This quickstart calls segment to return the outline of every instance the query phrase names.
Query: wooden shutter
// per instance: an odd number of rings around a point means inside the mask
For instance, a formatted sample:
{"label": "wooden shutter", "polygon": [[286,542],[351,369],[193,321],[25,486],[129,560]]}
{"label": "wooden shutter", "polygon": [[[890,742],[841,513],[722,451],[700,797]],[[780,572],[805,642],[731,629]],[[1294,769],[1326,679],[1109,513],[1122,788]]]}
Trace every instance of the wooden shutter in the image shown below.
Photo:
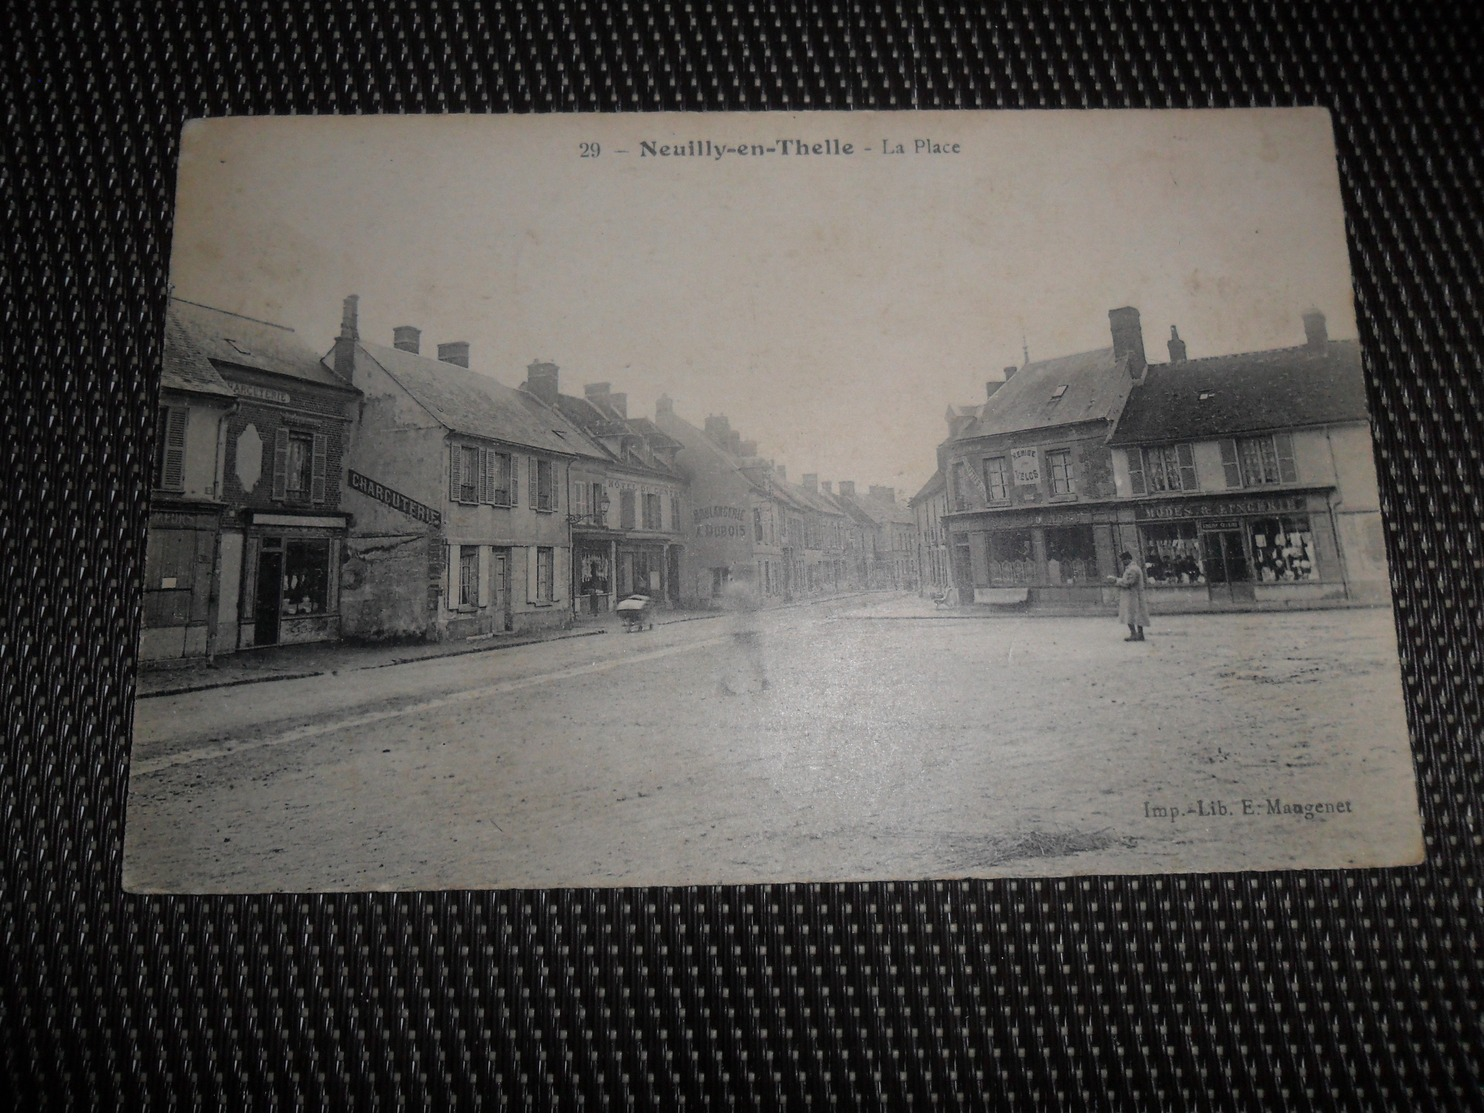
{"label": "wooden shutter", "polygon": [[458,502],[460,495],[460,476],[462,453],[462,448],[456,443],[449,443],[449,501]]}
{"label": "wooden shutter", "polygon": [[536,548],[532,546],[517,549],[524,559],[524,581],[526,592],[526,599],[527,603],[533,603],[537,600],[536,589]]}
{"label": "wooden shutter", "polygon": [[456,544],[449,544],[448,549],[448,575],[447,579],[448,591],[448,607],[452,610],[458,608],[460,595],[460,546]]}
{"label": "wooden shutter", "polygon": [[490,547],[482,544],[478,549],[478,586],[477,603],[481,608],[490,604],[490,590],[491,562]]}
{"label": "wooden shutter", "polygon": [[1142,495],[1146,493],[1146,485],[1143,461],[1143,449],[1134,446],[1127,451],[1127,458],[1131,490],[1134,495]]}
{"label": "wooden shutter", "polygon": [[157,435],[165,440],[161,474],[158,483],[162,488],[178,491],[184,489],[184,473],[186,438],[189,412],[187,408],[166,407],[164,429]]}
{"label": "wooden shutter", "polygon": [[1234,439],[1221,439],[1220,446],[1223,466],[1227,488],[1240,488],[1242,484],[1242,475],[1238,457],[1237,444]]}
{"label": "wooden shutter", "polygon": [[533,457],[527,457],[528,468],[527,477],[528,486],[529,506],[533,509],[538,508],[538,474],[537,459]]}
{"label": "wooden shutter", "polygon": [[1274,439],[1279,468],[1280,480],[1289,483],[1297,481],[1296,463],[1294,458],[1292,438],[1290,434],[1286,432],[1275,434]]}
{"label": "wooden shutter", "polygon": [[478,456],[479,477],[477,484],[478,503],[487,504],[493,503],[495,486],[494,472],[495,466],[495,452],[487,449],[479,449]]}
{"label": "wooden shutter", "polygon": [[509,495],[508,500],[510,507],[515,508],[520,505],[518,455],[512,453],[505,455],[508,474]]}
{"label": "wooden shutter", "polygon": [[1189,444],[1180,444],[1176,447],[1179,466],[1180,486],[1183,491],[1195,491],[1197,487],[1197,479],[1193,453],[1193,447]]}
{"label": "wooden shutter", "polygon": [[272,490],[272,499],[280,501],[286,499],[289,435],[287,429],[279,428],[274,435],[274,460]]}
{"label": "wooden shutter", "polygon": [[327,436],[322,433],[314,433],[312,447],[311,502],[315,504],[324,504],[326,499],[327,449]]}

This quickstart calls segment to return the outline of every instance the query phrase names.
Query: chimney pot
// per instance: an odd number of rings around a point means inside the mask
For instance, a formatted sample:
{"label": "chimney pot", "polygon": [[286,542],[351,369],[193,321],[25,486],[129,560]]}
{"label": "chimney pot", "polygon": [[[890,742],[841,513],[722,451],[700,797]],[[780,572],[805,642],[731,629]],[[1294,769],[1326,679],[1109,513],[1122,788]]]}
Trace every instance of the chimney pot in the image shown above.
{"label": "chimney pot", "polygon": [[398,326],[393,329],[393,340],[394,348],[415,354],[420,353],[420,329],[410,326]]}
{"label": "chimney pot", "polygon": [[526,386],[529,392],[548,406],[556,407],[559,397],[559,368],[554,362],[537,360],[528,365]]}
{"label": "chimney pot", "polygon": [[1147,363],[1139,312],[1134,307],[1121,307],[1108,311],[1115,362],[1128,358],[1130,374],[1136,378],[1142,375]]}
{"label": "chimney pot", "polygon": [[1178,363],[1187,360],[1187,349],[1185,341],[1179,338],[1177,327],[1172,324],[1170,338],[1167,343],[1171,363]]}
{"label": "chimney pot", "polygon": [[1327,349],[1328,341],[1327,324],[1324,314],[1316,309],[1311,309],[1303,314],[1303,322],[1305,331],[1307,348],[1317,352],[1323,352]]}
{"label": "chimney pot", "polygon": [[839,494],[844,497],[853,499],[856,495],[854,482],[843,480],[839,482]]}
{"label": "chimney pot", "polygon": [[453,364],[465,368],[469,368],[470,343],[463,341],[440,343],[437,350],[438,361]]}
{"label": "chimney pot", "polygon": [[358,338],[358,296],[353,294],[346,297],[343,302],[340,334],[335,340],[332,360],[334,371],[339,377],[348,382],[354,382],[354,353]]}

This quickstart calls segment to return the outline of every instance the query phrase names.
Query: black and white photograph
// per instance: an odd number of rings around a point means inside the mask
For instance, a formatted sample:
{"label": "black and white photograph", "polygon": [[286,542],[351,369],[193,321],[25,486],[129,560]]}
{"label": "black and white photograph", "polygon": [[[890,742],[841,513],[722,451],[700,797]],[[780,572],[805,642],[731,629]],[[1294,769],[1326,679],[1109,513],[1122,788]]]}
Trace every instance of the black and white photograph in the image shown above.
{"label": "black and white photograph", "polygon": [[1358,337],[1331,117],[1321,109],[226,118],[190,121],[182,137],[157,417],[138,445],[153,463],[124,847],[124,888],[150,894],[615,887],[1249,871],[1417,865],[1423,852],[1368,400],[1378,375]]}

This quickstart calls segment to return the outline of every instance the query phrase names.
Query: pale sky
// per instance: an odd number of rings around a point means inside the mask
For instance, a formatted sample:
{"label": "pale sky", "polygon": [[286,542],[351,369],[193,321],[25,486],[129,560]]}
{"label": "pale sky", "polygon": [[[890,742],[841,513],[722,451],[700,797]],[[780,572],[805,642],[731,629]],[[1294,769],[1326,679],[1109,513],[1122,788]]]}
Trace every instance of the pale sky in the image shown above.
{"label": "pale sky", "polygon": [[[932,473],[947,404],[982,401],[985,381],[1022,362],[1022,338],[1033,360],[1109,346],[1107,310],[1128,304],[1140,309],[1150,359],[1164,361],[1170,324],[1177,324],[1193,358],[1302,343],[1302,311],[1322,309],[1333,338],[1357,334],[1331,130],[1323,110],[1263,110],[236,118],[189,125],[183,145],[171,280],[178,296],[291,326],[320,351],[331,347],[345,294],[359,294],[361,336],[390,345],[395,325],[419,326],[426,355],[441,341],[470,341],[471,366],[515,387],[536,357],[557,362],[566,393],[598,380],[628,393],[630,415],[650,415],[661,392],[694,424],[721,413],[796,479],[805,472],[914,492]],[[770,145],[774,154],[649,157],[640,144]],[[854,154],[782,155],[778,139],[853,143]],[[958,154],[913,153],[917,141],[960,145]],[[601,144],[598,157],[582,158],[581,143]],[[886,140],[908,153],[883,155]]]}

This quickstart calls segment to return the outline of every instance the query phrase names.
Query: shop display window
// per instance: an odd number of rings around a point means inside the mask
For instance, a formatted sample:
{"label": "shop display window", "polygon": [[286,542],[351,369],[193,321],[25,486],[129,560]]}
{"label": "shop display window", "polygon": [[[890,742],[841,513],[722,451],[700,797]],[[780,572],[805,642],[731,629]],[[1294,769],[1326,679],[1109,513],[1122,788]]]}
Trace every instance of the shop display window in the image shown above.
{"label": "shop display window", "polygon": [[330,611],[328,599],[329,579],[330,544],[327,539],[289,539],[284,542],[281,609],[282,616],[325,614]]}
{"label": "shop display window", "polygon": [[1097,579],[1096,550],[1092,526],[1088,524],[1045,529],[1048,582],[1053,585],[1090,582]]}
{"label": "shop display window", "polygon": [[1039,579],[1034,569],[1031,532],[1027,530],[989,532],[987,536],[990,580],[991,585],[1025,585]]}
{"label": "shop display window", "polygon": [[1147,583],[1153,585],[1202,584],[1206,582],[1205,564],[1199,535],[1195,523],[1175,523],[1146,526],[1141,531],[1144,547],[1143,559]]}
{"label": "shop display window", "polygon": [[1262,581],[1312,581],[1318,578],[1313,534],[1308,516],[1285,516],[1251,521],[1250,529],[1251,550],[1256,579]]}

